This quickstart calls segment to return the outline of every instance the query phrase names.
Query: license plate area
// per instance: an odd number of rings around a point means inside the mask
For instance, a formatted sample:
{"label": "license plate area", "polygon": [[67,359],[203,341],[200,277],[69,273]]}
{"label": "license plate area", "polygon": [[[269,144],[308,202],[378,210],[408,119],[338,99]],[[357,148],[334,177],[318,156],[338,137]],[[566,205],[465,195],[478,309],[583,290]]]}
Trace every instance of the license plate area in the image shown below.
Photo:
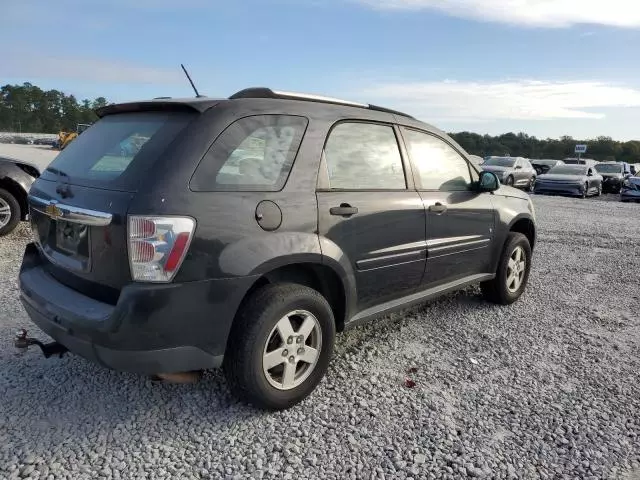
{"label": "license plate area", "polygon": [[89,227],[85,225],[59,220],[55,221],[55,245],[56,249],[62,252],[73,256],[77,256],[86,258],[88,254]]}

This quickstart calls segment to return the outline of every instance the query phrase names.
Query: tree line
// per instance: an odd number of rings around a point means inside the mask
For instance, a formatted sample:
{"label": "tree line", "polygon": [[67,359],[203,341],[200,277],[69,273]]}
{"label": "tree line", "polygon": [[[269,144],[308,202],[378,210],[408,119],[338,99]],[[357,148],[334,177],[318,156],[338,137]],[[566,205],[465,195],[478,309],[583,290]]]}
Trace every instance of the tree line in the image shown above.
{"label": "tree line", "polygon": [[630,163],[640,163],[640,141],[618,142],[607,136],[600,136],[594,139],[575,139],[569,136],[564,136],[558,139],[541,139],[522,133],[507,133],[499,136],[481,135],[470,132],[461,132],[450,134],[468,153],[478,155],[482,157],[490,155],[502,155],[519,156],[532,159],[561,159],[569,157],[575,157],[574,153],[576,144],[587,144],[587,152],[583,157],[590,158],[600,161],[624,161]]}
{"label": "tree line", "polygon": [[[43,90],[29,82],[22,85],[5,85],[0,88],[0,131],[39,133],[57,133],[61,130],[75,130],[79,123],[89,124],[97,120],[94,110],[110,103],[103,97],[79,100],[75,96],[56,90]],[[636,163],[640,162],[640,141],[618,142],[609,137],[601,136],[594,139],[585,139],[581,140],[566,136],[556,139],[541,139],[522,133],[507,133],[499,136],[481,135],[470,132],[459,132],[450,134],[467,152],[483,157],[490,155],[501,155],[520,156],[533,159],[540,158],[561,159],[574,155],[575,144],[588,144],[587,157],[602,161],[607,160],[615,160]]]}
{"label": "tree line", "polygon": [[5,85],[0,88],[0,131],[7,132],[46,133],[57,133],[61,131],[75,131],[78,124],[89,124],[98,120],[93,110],[108,104],[107,100],[102,96],[92,100],[87,99],[79,100],[73,95],[69,95],[57,90],[44,90],[30,83],[25,83],[21,85]]}

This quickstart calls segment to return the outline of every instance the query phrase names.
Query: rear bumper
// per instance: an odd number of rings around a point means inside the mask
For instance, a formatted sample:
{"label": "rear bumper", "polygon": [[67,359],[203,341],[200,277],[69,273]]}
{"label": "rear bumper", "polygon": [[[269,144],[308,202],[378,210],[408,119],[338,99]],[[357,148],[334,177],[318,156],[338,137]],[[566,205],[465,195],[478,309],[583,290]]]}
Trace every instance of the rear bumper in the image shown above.
{"label": "rear bumper", "polygon": [[215,368],[221,366],[228,336],[235,313],[244,295],[254,281],[254,277],[247,277],[165,285],[131,284],[124,287],[116,305],[102,303],[65,286],[47,273],[34,244],[29,244],[26,249],[19,277],[21,301],[33,322],[43,331],[70,351],[98,364],[112,369],[149,374],[166,373]]}

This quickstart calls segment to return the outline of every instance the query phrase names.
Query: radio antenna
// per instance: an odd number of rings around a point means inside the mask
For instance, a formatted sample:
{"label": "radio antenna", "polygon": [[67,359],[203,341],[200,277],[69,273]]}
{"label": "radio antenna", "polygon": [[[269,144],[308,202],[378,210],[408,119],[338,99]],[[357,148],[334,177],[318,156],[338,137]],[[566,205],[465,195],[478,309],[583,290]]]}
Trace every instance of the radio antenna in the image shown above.
{"label": "radio antenna", "polygon": [[195,93],[197,98],[203,97],[204,96],[200,95],[191,78],[184,65],[182,64],[181,63],[181,67],[190,83]]}

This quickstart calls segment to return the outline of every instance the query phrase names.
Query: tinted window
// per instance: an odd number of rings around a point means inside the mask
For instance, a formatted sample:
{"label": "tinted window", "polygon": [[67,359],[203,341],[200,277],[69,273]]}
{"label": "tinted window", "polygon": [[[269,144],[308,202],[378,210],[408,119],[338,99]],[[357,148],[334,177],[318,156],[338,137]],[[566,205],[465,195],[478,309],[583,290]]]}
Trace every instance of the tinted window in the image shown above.
{"label": "tinted window", "polygon": [[586,175],[587,171],[587,167],[583,167],[578,165],[560,165],[549,169],[548,174],[574,175],[578,175],[582,176]]}
{"label": "tinted window", "polygon": [[466,161],[460,154],[444,141],[434,136],[413,130],[404,130],[407,146],[413,162],[416,165],[423,189],[430,190],[441,190],[446,191],[467,190],[471,182],[469,167]]}
{"label": "tinted window", "polygon": [[396,137],[393,128],[389,126],[364,123],[340,123],[331,132],[325,146],[325,156],[331,188],[340,189],[405,189],[406,185],[403,167]]}
{"label": "tinted window", "polygon": [[176,136],[197,114],[148,112],[140,113],[125,113],[106,116],[84,131],[59,154],[43,173],[43,178],[55,180],[63,177],[73,183],[92,186],[102,186],[106,188],[133,188],[143,176],[140,172],[152,167],[152,163],[157,159]]}
{"label": "tinted window", "polygon": [[596,170],[601,173],[623,173],[623,166],[620,164],[599,164],[595,166]]}
{"label": "tinted window", "polygon": [[515,161],[513,158],[505,157],[489,157],[484,163],[484,165],[493,166],[511,167],[514,166]]}
{"label": "tinted window", "polygon": [[198,167],[191,182],[191,188],[196,191],[279,191],[284,185],[292,166],[307,125],[307,119],[303,117],[279,115],[264,115],[243,118],[230,125],[216,140]]}

